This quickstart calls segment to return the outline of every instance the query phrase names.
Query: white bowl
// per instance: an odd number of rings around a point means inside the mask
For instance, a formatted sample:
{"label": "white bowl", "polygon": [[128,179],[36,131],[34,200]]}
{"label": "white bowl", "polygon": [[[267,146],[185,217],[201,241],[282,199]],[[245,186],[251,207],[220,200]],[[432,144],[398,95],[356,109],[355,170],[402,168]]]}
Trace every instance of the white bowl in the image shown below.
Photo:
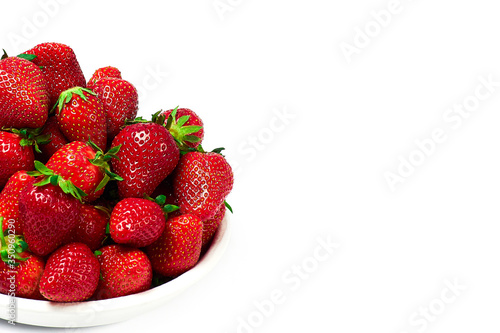
{"label": "white bowl", "polygon": [[21,298],[12,298],[6,295],[0,294],[0,318],[9,320],[9,305],[13,299],[16,305],[15,312],[16,318],[14,322],[31,325],[49,327],[59,327],[70,328],[96,326],[114,323],[126,320],[155,308],[176,296],[206,275],[216,264],[224,253],[230,238],[230,221],[227,213],[214,237],[210,248],[193,268],[180,276],[158,287],[136,294],[105,300],[70,303],[56,303],[40,300],[33,300]]}

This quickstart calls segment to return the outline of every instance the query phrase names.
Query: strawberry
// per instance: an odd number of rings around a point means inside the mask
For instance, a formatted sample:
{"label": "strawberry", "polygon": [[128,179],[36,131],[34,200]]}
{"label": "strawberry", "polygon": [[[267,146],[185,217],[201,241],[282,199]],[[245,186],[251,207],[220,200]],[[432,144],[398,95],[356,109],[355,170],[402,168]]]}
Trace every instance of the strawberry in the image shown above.
{"label": "strawberry", "polygon": [[109,222],[109,213],[104,207],[98,207],[87,204],[83,204],[81,207],[80,216],[78,224],[73,230],[69,238],[68,243],[75,242],[80,242],[86,244],[93,252],[103,245],[102,244],[106,237],[106,228]]}
{"label": "strawberry", "polygon": [[103,104],[93,91],[85,88],[78,87],[74,87],[62,92],[57,102],[56,118],[61,131],[69,141],[85,141],[92,140],[100,149],[105,150],[107,141],[106,130],[106,115]]}
{"label": "strawberry", "polygon": [[44,126],[40,134],[47,137],[47,142],[44,144],[40,144],[39,147],[41,153],[39,154],[34,153],[38,160],[46,163],[51,156],[59,149],[63,146],[69,142],[64,136],[60,130],[55,116],[50,116]]}
{"label": "strawberry", "polygon": [[4,127],[25,128],[37,128],[43,126],[48,117],[49,101],[47,93],[47,87],[41,70],[34,64],[28,60],[17,57],[6,57],[5,53],[0,62],[0,128]]}
{"label": "strawberry", "polygon": [[65,145],[53,154],[45,166],[41,163],[37,161],[34,163],[37,170],[38,171],[31,173],[36,176],[50,176],[59,175],[61,179],[68,180],[84,193],[78,191],[74,193],[76,197],[80,199],[82,193],[84,202],[92,202],[101,196],[108,181],[112,179],[117,180],[122,179],[110,171],[109,159],[113,158],[120,147],[111,150],[106,154],[91,142],[87,144],[79,141],[74,141]]}
{"label": "strawberry", "polygon": [[0,194],[0,216],[4,218],[3,226],[2,228],[5,232],[10,224],[17,234],[22,235],[23,233],[21,224],[19,218],[19,206],[18,202],[20,193],[24,187],[26,187],[29,183],[34,181],[34,177],[30,176],[24,171],[18,171],[10,177],[6,185]]}
{"label": "strawberry", "polygon": [[165,196],[159,196],[156,201],[138,198],[126,198],[118,202],[111,213],[110,224],[110,233],[111,237],[116,243],[129,245],[135,247],[144,247],[151,244],[159,238],[165,227],[166,219],[165,215],[177,207],[169,205],[165,205]]}
{"label": "strawberry", "polygon": [[101,100],[104,106],[107,120],[107,135],[110,140],[114,138],[125,124],[126,120],[132,120],[136,117],[138,110],[138,93],[135,87],[128,81],[114,77],[108,77],[100,79],[94,83],[93,90]]}
{"label": "strawberry", "polygon": [[59,248],[51,254],[46,263],[45,269],[40,279],[40,292],[43,297],[51,301],[64,302],[74,302],[83,301],[91,297],[98,285],[100,270],[100,265],[98,260],[88,246],[82,243],[70,243]]}
{"label": "strawberry", "polygon": [[176,169],[174,176],[174,191],[178,201],[181,213],[189,213],[198,215],[203,221],[214,218],[221,205],[225,203],[225,199],[232,189],[233,183],[233,176],[232,169],[223,156],[215,152],[189,152],[182,156]]}
{"label": "strawberry", "polygon": [[24,130],[20,131],[16,130],[11,130],[15,132],[0,131],[0,189],[4,186],[9,178],[16,172],[22,170],[34,170],[34,152],[32,146],[34,143],[33,139],[27,137],[31,136]]}
{"label": "strawberry", "polygon": [[[143,198],[145,195],[150,196],[154,190],[174,169],[179,159],[179,150],[172,136],[165,127],[154,122],[147,122],[143,123],[138,123],[126,126],[114,139],[112,143],[112,148],[121,146],[120,151],[115,155],[119,158],[111,160],[113,171],[125,180],[118,183],[119,196],[122,198],[132,197]],[[153,121],[158,121],[162,124],[165,119],[153,117]]]}
{"label": "strawberry", "polygon": [[[0,228],[0,251],[1,255],[0,266],[0,293],[9,295],[13,297],[34,298],[38,298],[39,286],[39,281],[44,269],[44,263],[43,259],[28,252],[26,243],[23,241],[22,236],[16,235],[12,228],[8,228],[8,237],[4,237],[4,234]],[[0,225],[2,222],[3,217],[0,217]]]}
{"label": "strawberry", "polygon": [[223,203],[213,218],[203,221],[203,225],[202,246],[202,251],[207,249],[210,245],[210,243],[214,236],[223,219],[226,211],[226,207]]}
{"label": "strawberry", "polygon": [[102,78],[116,78],[121,79],[121,72],[115,67],[109,66],[108,66],[97,69],[87,83],[87,88],[93,90],[95,86],[95,83]]}
{"label": "strawberry", "polygon": [[62,188],[51,183],[61,183],[64,188],[75,187],[69,182],[60,182],[57,175],[50,177],[46,177],[41,181],[28,184],[21,192],[19,198],[19,215],[25,239],[31,251],[38,256],[44,256],[50,253],[66,242],[71,232],[79,223],[81,203],[73,196],[64,192]]}
{"label": "strawberry", "polygon": [[174,217],[167,220],[166,228],[158,240],[146,248],[146,252],[151,262],[154,271],[164,276],[175,277],[185,272],[193,267],[199,259],[201,251],[202,241],[203,226],[202,222],[198,216],[190,214],[183,215]]}
{"label": "strawberry", "polygon": [[195,148],[199,146],[203,140],[204,134],[203,123],[200,117],[192,110],[185,108],[176,108],[165,111],[161,114],[165,116],[165,124],[167,128],[176,140],[182,146],[184,145],[191,148]]}
{"label": "strawberry", "polygon": [[73,49],[66,45],[59,43],[41,43],[23,53],[29,55],[37,56],[32,60],[34,64],[41,67],[43,75],[47,84],[47,89],[50,106],[54,105],[62,92],[75,86],[86,87],[86,81]]}
{"label": "strawberry", "polygon": [[133,294],[144,291],[150,288],[152,281],[152,267],[150,261],[144,252],[138,249],[116,244],[103,247],[96,254],[100,264],[101,272],[101,278],[97,289],[94,295],[96,299],[105,299]]}

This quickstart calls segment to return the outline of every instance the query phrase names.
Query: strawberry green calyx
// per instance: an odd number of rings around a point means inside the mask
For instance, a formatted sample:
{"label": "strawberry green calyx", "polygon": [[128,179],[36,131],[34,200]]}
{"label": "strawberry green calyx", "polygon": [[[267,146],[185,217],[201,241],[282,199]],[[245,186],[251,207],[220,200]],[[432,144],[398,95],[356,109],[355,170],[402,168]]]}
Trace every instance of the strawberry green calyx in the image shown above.
{"label": "strawberry green calyx", "polygon": [[137,117],[132,120],[127,120],[125,124],[130,125],[140,123],[154,123],[165,127],[170,133],[174,139],[181,153],[191,151],[201,151],[190,147],[185,142],[195,143],[200,141],[200,138],[192,134],[197,132],[203,128],[202,126],[197,126],[185,125],[191,116],[185,115],[176,120],[178,105],[167,118],[164,114],[163,110],[159,110],[151,116],[151,120],[144,119],[143,117]]}
{"label": "strawberry green calyx", "polygon": [[122,145],[119,145],[110,149],[106,154],[96,144],[89,140],[88,143],[95,151],[96,149],[96,154],[94,158],[89,160],[90,163],[100,168],[100,170],[104,173],[104,177],[95,190],[95,193],[105,187],[110,180],[123,181],[123,178],[116,174],[112,172],[110,166],[109,161],[114,158],[118,160],[120,158],[116,155],[119,151]]}
{"label": "strawberry green calyx", "polygon": [[84,92],[97,97],[96,93],[89,89],[77,86],[66,90],[61,93],[58,99],[56,104],[54,106],[51,111],[52,112],[54,111],[56,107],[59,112],[62,109],[64,105],[69,103],[73,97],[73,93],[74,94],[80,97],[85,101],[87,101],[87,96],[85,96]]}
{"label": "strawberry green calyx", "polygon": [[233,210],[232,208],[226,200],[224,200],[224,204],[227,209],[233,214]]}
{"label": "strawberry green calyx", "polygon": [[[202,139],[192,134],[201,130],[204,126],[189,125],[185,125],[191,116],[185,114],[178,119],[176,119],[178,107],[178,105],[171,113],[166,121],[165,127],[167,128],[174,138],[178,144],[180,148],[184,149],[189,148],[186,144],[186,142],[193,143],[199,142]],[[161,124],[165,124],[165,116],[162,115],[158,118],[162,117],[163,122]]]}
{"label": "strawberry green calyx", "polygon": [[29,61],[33,61],[37,56],[33,54],[20,54],[16,56],[19,58],[21,58]]}
{"label": "strawberry green calyx", "polygon": [[155,198],[152,198],[146,195],[145,194],[144,198],[153,202],[154,202],[160,206],[165,216],[165,218],[168,218],[168,214],[173,212],[179,209],[179,207],[175,205],[170,204],[166,204],[166,196],[164,195],[159,195]]}
{"label": "strawberry green calyx", "polygon": [[36,160],[34,163],[35,169],[34,171],[28,171],[27,174],[31,176],[39,177],[43,177],[41,181],[33,184],[35,186],[43,186],[49,184],[49,183],[55,186],[59,186],[63,191],[64,193],[69,194],[76,198],[81,202],[83,202],[83,197],[88,196],[85,192],[73,184],[71,181],[67,180],[60,176],[55,174],[52,170],[48,168],[41,162]]}
{"label": "strawberry green calyx", "polygon": [[2,128],[3,131],[7,131],[18,135],[22,138],[20,144],[22,147],[27,146],[33,146],[36,152],[41,153],[39,146],[41,144],[48,144],[51,140],[50,134],[41,135],[42,130],[43,132],[43,127],[33,129],[31,128],[23,128],[19,129],[13,128]]}
{"label": "strawberry green calyx", "polygon": [[[14,235],[9,232],[6,240],[3,232],[3,228],[0,228],[0,256],[2,261],[9,265],[14,267],[19,265],[19,261],[25,261],[30,257],[21,256],[24,252],[28,250],[28,246],[23,237],[18,235]],[[4,217],[0,217],[0,227],[3,223]]]}

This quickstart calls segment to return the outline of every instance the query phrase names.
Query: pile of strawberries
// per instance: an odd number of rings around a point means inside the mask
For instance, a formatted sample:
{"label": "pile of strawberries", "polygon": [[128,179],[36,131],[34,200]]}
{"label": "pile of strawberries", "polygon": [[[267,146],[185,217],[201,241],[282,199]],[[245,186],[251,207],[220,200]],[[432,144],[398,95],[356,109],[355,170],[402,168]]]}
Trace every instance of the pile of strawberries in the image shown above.
{"label": "pile of strawberries", "polygon": [[71,47],[58,43],[42,43],[17,56],[8,56],[5,52],[0,62],[0,227],[0,293],[18,297],[64,302],[105,299],[137,293],[167,282],[192,268],[207,249],[227,210],[232,210],[225,200],[233,187],[233,172],[219,149],[208,152],[200,146],[204,136],[203,122],[195,112],[185,107],[156,112],[149,120],[138,116],[138,95],[134,85],[122,78],[119,69],[110,66],[97,69],[87,82]]}

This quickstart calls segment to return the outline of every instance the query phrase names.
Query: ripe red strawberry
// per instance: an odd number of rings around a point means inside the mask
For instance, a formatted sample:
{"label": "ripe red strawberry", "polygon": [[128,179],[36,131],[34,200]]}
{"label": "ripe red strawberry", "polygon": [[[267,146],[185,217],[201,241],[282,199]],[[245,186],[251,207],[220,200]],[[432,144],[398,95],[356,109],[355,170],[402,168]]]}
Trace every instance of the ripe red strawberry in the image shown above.
{"label": "ripe red strawberry", "polygon": [[41,66],[44,77],[47,84],[47,89],[50,102],[50,106],[54,105],[62,92],[75,86],[86,87],[86,81],[73,49],[66,45],[59,43],[41,43],[23,53],[37,56],[31,61],[38,66]]}
{"label": "ripe red strawberry", "polygon": [[172,136],[164,126],[154,123],[139,123],[126,126],[114,139],[112,143],[112,149],[121,145],[120,151],[115,155],[119,158],[111,161],[114,172],[125,179],[117,184],[120,198],[132,197],[143,198],[145,195],[150,196],[154,190],[174,169],[179,159],[179,150]]}
{"label": "ripe red strawberry", "polygon": [[174,188],[175,194],[178,200],[181,213],[189,213],[197,215],[203,220],[212,219],[225,201],[225,199],[232,189],[233,183],[233,174],[230,166],[221,154],[213,152],[189,152],[182,156],[176,169],[174,176]]}
{"label": "ripe red strawberry", "polygon": [[100,273],[100,265],[98,260],[88,246],[82,243],[71,243],[58,248],[55,252],[51,254],[46,263],[45,269],[40,280],[40,292],[42,296],[51,301],[64,302],[73,302],[84,301],[91,297],[97,287]]}
{"label": "ripe red strawberry", "polygon": [[37,128],[43,126],[48,117],[49,101],[47,93],[47,86],[41,71],[37,66],[28,60],[17,57],[4,57],[0,61],[0,128],[4,127],[25,128]]}
{"label": "ripe red strawberry", "polygon": [[125,124],[126,120],[132,120],[137,116],[138,108],[138,93],[135,87],[129,82],[125,80],[113,77],[107,77],[100,79],[94,83],[93,91],[95,92],[104,105],[107,121],[107,135],[110,140],[114,138]]}
{"label": "ripe red strawberry", "polygon": [[[74,197],[66,193],[58,186],[53,185],[49,182],[52,177],[48,177],[40,182],[29,183],[21,192],[19,198],[19,215],[25,239],[31,251],[35,254],[43,257],[56,249],[67,240],[71,232],[79,224],[80,211],[81,203]],[[66,182],[64,187],[73,186]]]}
{"label": "ripe red strawberry", "polygon": [[22,170],[34,170],[34,154],[31,142],[25,138],[19,132],[18,134],[5,131],[0,131],[0,189],[4,186],[9,178],[16,172]]}
{"label": "ripe red strawberry", "polygon": [[86,244],[92,251],[94,251],[101,247],[106,235],[106,228],[109,221],[109,211],[107,214],[102,207],[96,207],[85,203],[81,208],[80,216],[78,224],[69,237],[68,243],[79,242]]}
{"label": "ripe red strawberry", "polygon": [[38,145],[41,152],[40,154],[35,154],[38,160],[43,161],[41,162],[46,163],[51,156],[60,148],[68,143],[68,140],[64,136],[60,130],[55,116],[50,116],[44,126],[42,130],[40,135],[47,136],[47,143]]}
{"label": "ripe red strawberry", "polygon": [[154,271],[164,276],[175,277],[185,272],[193,267],[199,259],[201,251],[202,241],[203,225],[198,216],[189,214],[168,218],[166,227],[160,238],[152,244],[146,248],[146,252],[151,262]]}
{"label": "ripe red strawberry", "polygon": [[69,141],[81,141],[86,142],[89,140],[93,141],[100,149],[105,150],[107,142],[106,121],[106,114],[103,104],[93,91],[85,88],[78,87],[74,87],[62,92],[57,102],[56,117],[60,130]]}
{"label": "ripe red strawberry", "polygon": [[19,218],[19,206],[18,202],[20,194],[23,188],[27,186],[29,183],[34,181],[34,177],[27,174],[26,171],[18,171],[10,177],[6,185],[0,194],[0,217],[4,217],[2,228],[5,232],[10,224],[16,234],[20,235],[24,234],[22,228]]}
{"label": "ripe red strawberry", "polygon": [[176,140],[182,145],[192,148],[198,147],[202,142],[204,135],[203,123],[200,117],[192,110],[185,108],[174,108],[161,113],[165,116],[165,124],[167,128]]}
{"label": "ripe red strawberry", "polygon": [[202,250],[206,250],[210,244],[225,215],[226,207],[223,203],[215,215],[212,219],[210,219],[203,221],[203,227],[202,246]]}
{"label": "ripe red strawberry", "polygon": [[97,69],[89,80],[87,84],[87,88],[93,90],[95,86],[95,83],[102,78],[116,78],[121,79],[121,72],[115,67],[109,66],[108,66]]}
{"label": "ripe red strawberry", "polygon": [[[40,163],[34,162],[38,172],[33,175],[43,175],[48,176],[59,175],[63,179],[71,181],[77,187],[84,192],[83,200],[87,202],[92,202],[101,196],[104,191],[104,187],[110,179],[122,179],[111,172],[108,162],[120,148],[111,150],[105,155],[98,147],[79,141],[74,141],[65,145],[53,154],[47,163],[45,167]],[[80,193],[75,193],[78,198]]]}
{"label": "ripe red strawberry", "polygon": [[[8,236],[4,238],[4,234],[0,229],[0,251],[1,255],[0,264],[0,293],[9,295],[13,297],[32,298],[37,298],[39,291],[39,281],[44,269],[44,263],[43,259],[28,252],[26,243],[23,241],[22,236],[15,235],[15,231],[9,228]],[[0,225],[2,222],[3,217],[0,217]]]}
{"label": "ripe red strawberry", "polygon": [[152,267],[150,261],[144,252],[138,249],[116,244],[106,246],[97,251],[97,259],[99,260],[101,271],[101,278],[97,289],[94,295],[96,299],[105,299],[133,294],[144,291],[150,288],[152,281]]}
{"label": "ripe red strawberry", "polygon": [[129,245],[135,247],[143,247],[149,245],[158,239],[164,230],[166,221],[164,212],[160,206],[155,202],[146,199],[136,198],[125,198],[116,204],[111,214],[110,223],[110,233],[111,237],[116,243]]}

